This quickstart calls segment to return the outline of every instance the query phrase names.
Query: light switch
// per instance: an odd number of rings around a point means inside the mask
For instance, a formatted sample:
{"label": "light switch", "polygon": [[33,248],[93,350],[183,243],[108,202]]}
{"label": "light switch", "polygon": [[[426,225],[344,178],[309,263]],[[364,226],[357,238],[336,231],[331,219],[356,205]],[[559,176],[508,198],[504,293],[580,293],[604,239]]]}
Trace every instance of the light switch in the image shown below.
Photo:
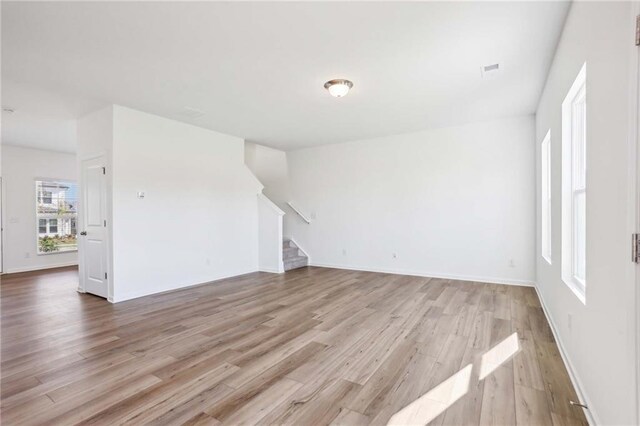
{"label": "light switch", "polygon": [[137,192],[137,198],[140,199],[144,199],[145,197],[145,192],[141,191]]}

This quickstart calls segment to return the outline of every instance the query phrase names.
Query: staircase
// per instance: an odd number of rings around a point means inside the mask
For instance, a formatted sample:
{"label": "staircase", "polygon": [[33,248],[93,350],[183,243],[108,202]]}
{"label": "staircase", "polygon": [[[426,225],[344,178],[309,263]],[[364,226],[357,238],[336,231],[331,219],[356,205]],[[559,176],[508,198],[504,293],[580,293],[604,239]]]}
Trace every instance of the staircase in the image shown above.
{"label": "staircase", "polygon": [[308,259],[306,255],[297,247],[293,241],[289,240],[283,240],[283,256],[284,270],[287,271],[308,266]]}

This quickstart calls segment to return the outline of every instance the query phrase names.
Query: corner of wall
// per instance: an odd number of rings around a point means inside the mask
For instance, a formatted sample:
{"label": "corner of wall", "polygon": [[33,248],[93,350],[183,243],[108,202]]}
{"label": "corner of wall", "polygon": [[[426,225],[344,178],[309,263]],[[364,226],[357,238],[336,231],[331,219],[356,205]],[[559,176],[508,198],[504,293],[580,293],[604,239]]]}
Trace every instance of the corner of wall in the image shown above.
{"label": "corner of wall", "polygon": [[599,420],[594,407],[590,402],[589,398],[585,392],[582,382],[576,372],[576,370],[571,361],[555,322],[548,309],[543,296],[536,283],[535,289],[539,299],[546,319],[549,324],[556,342],[563,362],[573,385],[580,400],[578,402],[583,403],[591,408],[583,410],[589,424],[592,425],[597,425],[602,424]]}

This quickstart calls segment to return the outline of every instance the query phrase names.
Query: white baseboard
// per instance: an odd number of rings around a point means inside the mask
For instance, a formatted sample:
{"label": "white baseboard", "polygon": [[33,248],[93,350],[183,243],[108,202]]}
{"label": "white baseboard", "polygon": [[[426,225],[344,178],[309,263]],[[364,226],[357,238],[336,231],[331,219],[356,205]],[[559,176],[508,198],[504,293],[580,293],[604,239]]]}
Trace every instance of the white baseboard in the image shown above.
{"label": "white baseboard", "polygon": [[310,262],[310,266],[322,267],[338,269],[394,274],[433,278],[450,279],[464,281],[470,281],[486,283],[523,286],[530,287],[535,287],[535,281],[511,279],[481,276],[474,276],[450,274],[435,272],[416,271],[397,269],[376,268],[345,265],[330,264],[322,263]]}
{"label": "white baseboard", "polygon": [[45,265],[32,266],[19,268],[13,268],[3,272],[3,274],[10,274],[17,273],[34,271],[52,269],[71,266],[77,266],[79,262],[75,261],[76,262],[67,262],[55,264]]}
{"label": "white baseboard", "polygon": [[208,281],[193,283],[172,288],[168,288],[154,292],[145,292],[131,293],[122,295],[118,298],[110,297],[106,299],[112,303],[118,303],[144,297],[186,289],[192,287],[210,284],[214,284],[218,281],[252,273],[259,272],[257,268],[252,268],[249,270],[236,272],[231,274],[214,277]]}
{"label": "white baseboard", "polygon": [[568,372],[571,381],[581,403],[587,405],[590,409],[582,409],[585,415],[589,424],[594,425],[603,424],[600,423],[591,403],[585,392],[581,382],[569,357],[559,333],[556,325],[548,310],[543,297],[536,285],[535,289],[539,299],[545,316],[549,324],[556,342],[563,361]]}
{"label": "white baseboard", "polygon": [[285,271],[283,270],[281,271],[277,269],[273,268],[261,268],[260,267],[259,272],[276,273],[282,273]]}

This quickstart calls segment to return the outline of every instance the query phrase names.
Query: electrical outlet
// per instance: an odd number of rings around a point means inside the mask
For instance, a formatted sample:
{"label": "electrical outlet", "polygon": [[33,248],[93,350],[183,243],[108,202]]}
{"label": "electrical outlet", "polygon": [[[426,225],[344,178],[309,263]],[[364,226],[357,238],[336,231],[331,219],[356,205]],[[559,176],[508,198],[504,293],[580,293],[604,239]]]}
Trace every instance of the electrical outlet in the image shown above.
{"label": "electrical outlet", "polygon": [[573,330],[572,329],[572,315],[573,314],[569,313],[567,315],[567,326],[569,331]]}
{"label": "electrical outlet", "polygon": [[26,258],[30,258],[30,252],[25,252],[24,257]]}
{"label": "electrical outlet", "polygon": [[346,249],[342,249],[342,254],[346,256],[347,254],[347,250]]}
{"label": "electrical outlet", "polygon": [[515,264],[514,259],[509,259],[509,261],[508,265],[510,268],[514,268],[515,266]]}
{"label": "electrical outlet", "polygon": [[393,259],[397,259],[397,254],[396,253],[392,253],[392,257]]}
{"label": "electrical outlet", "polygon": [[205,262],[207,266],[210,266],[211,264],[211,260],[210,258],[206,258],[206,261]]}

